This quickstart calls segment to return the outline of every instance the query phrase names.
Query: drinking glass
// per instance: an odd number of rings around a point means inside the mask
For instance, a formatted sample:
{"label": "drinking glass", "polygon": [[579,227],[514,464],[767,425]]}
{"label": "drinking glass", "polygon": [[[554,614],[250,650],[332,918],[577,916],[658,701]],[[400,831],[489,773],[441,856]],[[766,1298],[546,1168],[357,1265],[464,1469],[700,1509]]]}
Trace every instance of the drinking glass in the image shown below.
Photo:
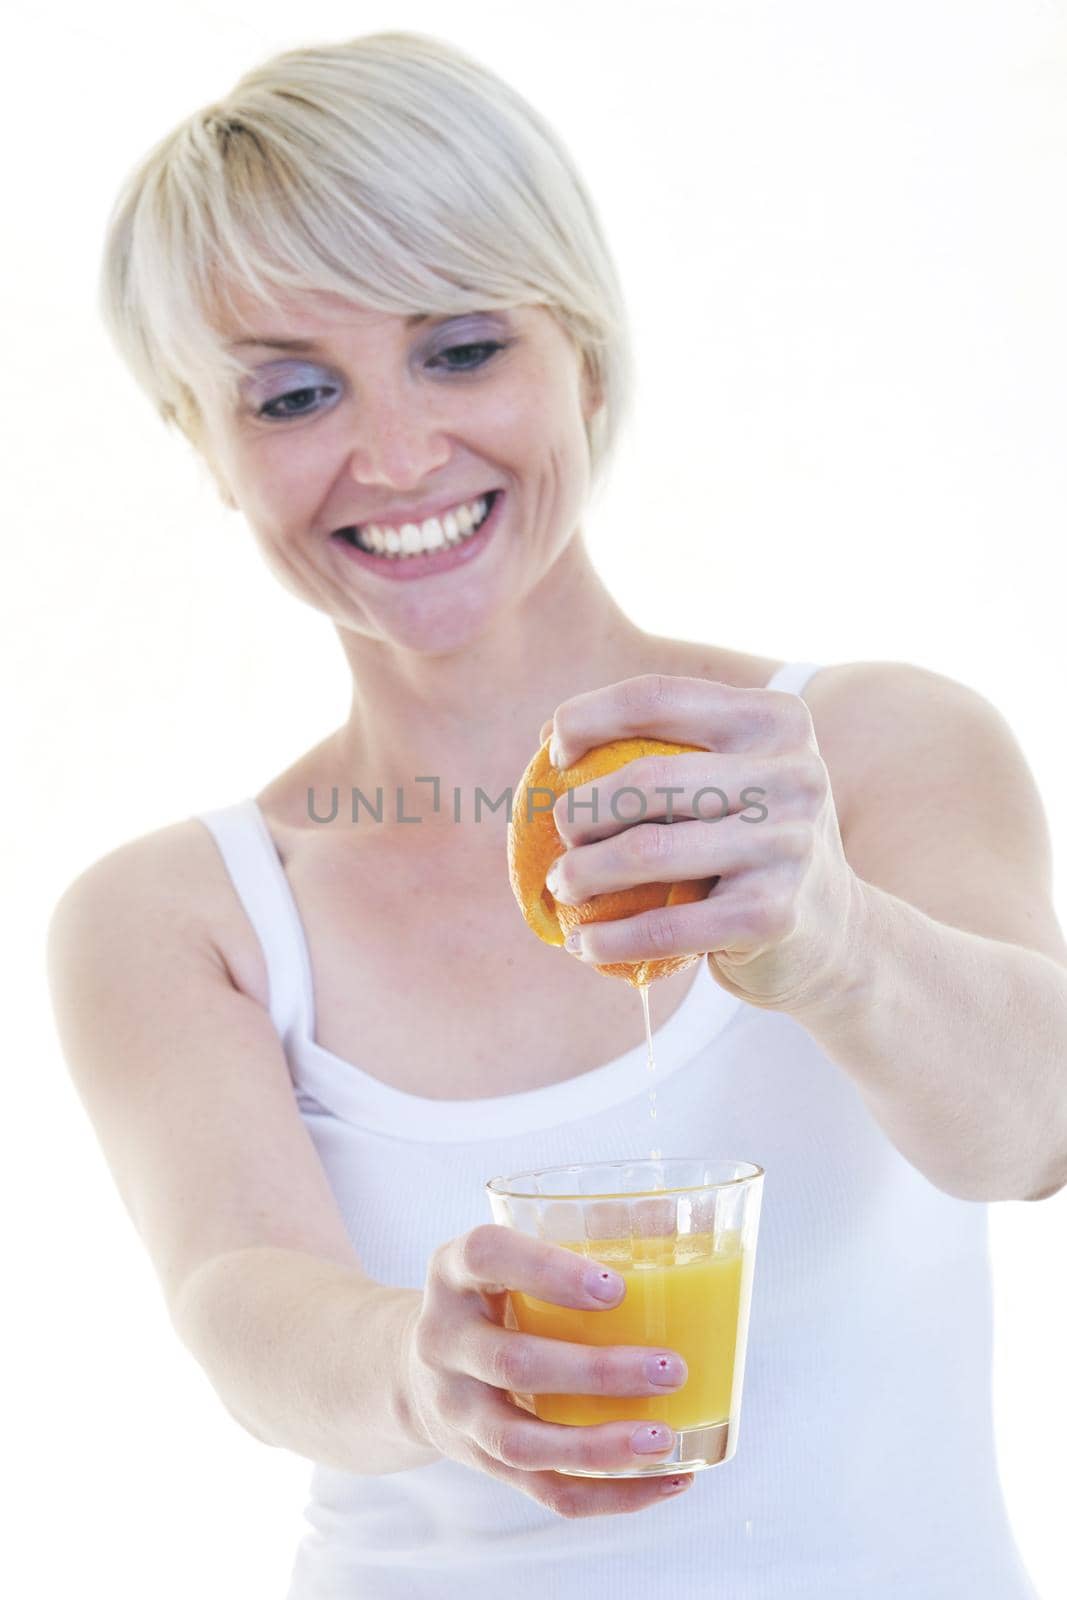
{"label": "drinking glass", "polygon": [[584,1311],[545,1302],[519,1291],[508,1291],[506,1325],[532,1334],[592,1345],[642,1345],[675,1350],[685,1359],[689,1375],[680,1390],[649,1398],[567,1394],[514,1395],[515,1401],[543,1421],[577,1425],[623,1420],[660,1420],[675,1432],[670,1457],[616,1472],[560,1469],[581,1477],[621,1477],[674,1473],[722,1464],[734,1457],[737,1445],[750,1304],[764,1172],[757,1164],[699,1157],[678,1157],[563,1166],[492,1178],[485,1185],[494,1222],[577,1252],[617,1272],[627,1284],[623,1300],[613,1309]]}

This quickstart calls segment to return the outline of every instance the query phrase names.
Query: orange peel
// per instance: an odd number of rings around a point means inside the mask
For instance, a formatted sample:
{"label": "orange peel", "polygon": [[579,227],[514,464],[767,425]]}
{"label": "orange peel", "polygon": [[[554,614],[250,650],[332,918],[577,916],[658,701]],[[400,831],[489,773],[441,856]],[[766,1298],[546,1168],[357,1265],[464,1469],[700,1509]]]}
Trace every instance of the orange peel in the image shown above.
{"label": "orange peel", "polygon": [[[557,902],[544,882],[551,865],[568,850],[556,827],[552,810],[556,800],[569,790],[606,776],[641,756],[707,753],[705,747],[668,742],[646,737],[630,737],[609,742],[588,751],[571,766],[559,770],[551,763],[547,740],[530,761],[514,794],[507,838],[508,871],[512,891],[528,925],[545,944],[562,947],[569,932],[585,924],[626,918],[653,909],[703,900],[718,879],[712,877],[671,883],[654,882],[603,893],[575,905]],[[596,971],[640,986],[688,968],[699,958],[697,953],[643,960],[594,964]],[[531,789],[542,793],[528,798]],[[547,806],[547,791],[554,797]]]}

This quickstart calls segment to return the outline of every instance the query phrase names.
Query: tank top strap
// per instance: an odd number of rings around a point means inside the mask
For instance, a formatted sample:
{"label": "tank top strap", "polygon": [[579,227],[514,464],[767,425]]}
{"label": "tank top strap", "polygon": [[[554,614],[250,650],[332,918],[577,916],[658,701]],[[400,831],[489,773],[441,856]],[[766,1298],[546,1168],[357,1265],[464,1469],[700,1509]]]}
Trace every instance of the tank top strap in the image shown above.
{"label": "tank top strap", "polygon": [[283,1042],[292,1034],[310,1038],[314,1015],[312,978],[306,942],[294,897],[271,835],[256,800],[249,798],[237,803],[196,814],[214,837],[237,894],[262,947],[268,974],[271,1018]]}
{"label": "tank top strap", "polygon": [[787,662],[774,674],[764,687],[800,695],[812,676],[820,670],[823,664],[806,662]]}

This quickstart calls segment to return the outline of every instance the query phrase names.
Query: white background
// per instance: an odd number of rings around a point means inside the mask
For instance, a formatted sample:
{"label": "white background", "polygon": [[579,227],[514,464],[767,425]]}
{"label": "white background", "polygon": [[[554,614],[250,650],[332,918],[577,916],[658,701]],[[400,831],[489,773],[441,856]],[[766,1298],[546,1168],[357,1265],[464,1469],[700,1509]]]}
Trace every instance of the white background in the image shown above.
{"label": "white background", "polygon": [[[9,8],[5,36],[2,428],[10,459],[4,501],[3,677],[10,693],[6,888],[7,1246],[17,1292],[8,1298],[7,1533],[0,1560],[25,1566],[0,1586],[21,1595],[281,1597],[299,1532],[308,1464],[244,1435],[171,1331],[149,1261],[120,1203],[56,1047],[43,980],[43,932],[54,899],[88,862],[131,837],[254,792],[344,717],[349,696],[332,627],[275,583],[184,441],[164,431],[107,344],[93,304],[104,220],[124,173],[172,126],[274,51],[396,27],[434,32],[473,52],[521,89],[556,124],[587,177],[618,259],[636,327],[641,392],[629,441],[588,532],[593,553],[618,599],[646,628],[791,660],[912,660],[976,687],[1003,711],[1025,749],[1052,823],[1062,921],[1067,814],[1059,551],[1065,507],[1067,38],[1064,7],[1035,0],[632,4],[342,3],[98,4]],[[992,1206],[997,1334],[995,1401],[1005,1493],[1024,1557],[1045,1600],[1067,1593],[1062,1514],[1067,1191],[1045,1203]]]}

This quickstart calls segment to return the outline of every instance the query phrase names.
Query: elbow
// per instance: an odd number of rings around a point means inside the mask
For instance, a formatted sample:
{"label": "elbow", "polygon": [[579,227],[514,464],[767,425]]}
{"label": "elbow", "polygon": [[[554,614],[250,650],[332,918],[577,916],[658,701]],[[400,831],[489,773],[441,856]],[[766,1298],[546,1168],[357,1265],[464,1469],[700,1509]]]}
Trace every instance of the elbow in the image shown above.
{"label": "elbow", "polygon": [[937,1176],[927,1173],[928,1180],[953,1198],[980,1203],[1029,1202],[1049,1199],[1067,1187],[1067,1154],[1055,1149],[1051,1155],[1047,1146],[1043,1153],[1035,1149],[1031,1137],[1029,1159],[1017,1158],[1009,1162],[1003,1150],[994,1165],[974,1158],[966,1171],[956,1168],[948,1175],[942,1172]]}
{"label": "elbow", "polygon": [[1067,1151],[1063,1151],[1042,1173],[1032,1173],[1023,1198],[1030,1201],[1039,1201],[1051,1198],[1067,1186]]}
{"label": "elbow", "polygon": [[955,1173],[948,1181],[925,1174],[931,1183],[951,1198],[971,1203],[986,1204],[1038,1201],[1052,1197],[1067,1185],[1067,1173],[1061,1173],[1051,1181],[1040,1183],[1038,1176],[1032,1173],[1022,1175],[1006,1176],[1002,1174],[994,1178],[987,1174],[980,1178],[973,1174],[964,1179]]}
{"label": "elbow", "polygon": [[248,1418],[236,1409],[223,1396],[218,1395],[226,1411],[237,1424],[258,1443],[273,1449],[279,1447],[276,1441],[268,1437],[250,1422]]}
{"label": "elbow", "polygon": [[1028,1201],[1039,1201],[1051,1198],[1067,1186],[1067,1176],[1061,1172],[1054,1180],[1040,1188],[1032,1190],[1022,1197]]}

